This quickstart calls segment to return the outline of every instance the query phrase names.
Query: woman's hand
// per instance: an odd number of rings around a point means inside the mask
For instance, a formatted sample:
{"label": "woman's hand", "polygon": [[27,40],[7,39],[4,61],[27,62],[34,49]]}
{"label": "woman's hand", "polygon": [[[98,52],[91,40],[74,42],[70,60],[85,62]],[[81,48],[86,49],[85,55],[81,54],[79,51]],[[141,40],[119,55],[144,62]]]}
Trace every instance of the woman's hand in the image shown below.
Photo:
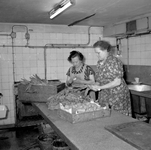
{"label": "woman's hand", "polygon": [[70,84],[72,84],[75,79],[76,81],[76,77],[70,77],[67,82]]}
{"label": "woman's hand", "polygon": [[73,82],[73,81],[75,78],[76,77],[71,77],[69,78],[68,78],[66,82],[66,86],[71,86]]}
{"label": "woman's hand", "polygon": [[97,85],[89,85],[89,88],[95,91],[100,91],[101,90],[101,86]]}

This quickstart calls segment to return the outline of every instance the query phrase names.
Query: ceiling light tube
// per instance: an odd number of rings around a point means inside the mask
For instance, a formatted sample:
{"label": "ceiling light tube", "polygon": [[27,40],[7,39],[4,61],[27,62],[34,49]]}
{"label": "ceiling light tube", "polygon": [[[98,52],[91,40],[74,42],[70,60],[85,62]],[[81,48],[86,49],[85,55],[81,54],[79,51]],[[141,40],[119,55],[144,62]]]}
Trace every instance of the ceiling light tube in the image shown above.
{"label": "ceiling light tube", "polygon": [[54,18],[64,11],[72,5],[73,5],[73,2],[70,0],[63,0],[53,8],[50,12],[50,19],[53,19]]}

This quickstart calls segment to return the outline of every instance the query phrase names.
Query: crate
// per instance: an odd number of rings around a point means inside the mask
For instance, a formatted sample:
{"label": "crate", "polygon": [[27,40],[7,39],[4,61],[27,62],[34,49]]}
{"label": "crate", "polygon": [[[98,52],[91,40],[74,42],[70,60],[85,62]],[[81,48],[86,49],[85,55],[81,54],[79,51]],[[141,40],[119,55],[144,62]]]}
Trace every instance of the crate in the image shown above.
{"label": "crate", "polygon": [[28,85],[20,84],[18,86],[18,96],[19,100],[29,101],[38,102],[47,102],[47,99],[52,95],[56,94],[65,88],[65,83],[58,83],[60,84],[48,85],[32,85],[30,89],[30,90],[27,91],[26,88],[27,90]]}
{"label": "crate", "polygon": [[62,119],[70,122],[71,123],[76,123],[81,122],[88,121],[98,118],[109,117],[111,114],[111,110],[109,109],[103,109],[95,111],[87,112],[76,114],[72,114],[68,112],[61,109],[58,109],[57,112],[58,116]]}

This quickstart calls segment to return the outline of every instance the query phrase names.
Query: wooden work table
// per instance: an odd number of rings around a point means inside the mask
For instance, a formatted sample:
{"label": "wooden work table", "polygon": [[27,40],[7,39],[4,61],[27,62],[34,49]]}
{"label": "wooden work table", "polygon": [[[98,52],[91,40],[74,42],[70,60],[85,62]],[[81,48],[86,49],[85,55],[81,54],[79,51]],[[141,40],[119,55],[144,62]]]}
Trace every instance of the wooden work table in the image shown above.
{"label": "wooden work table", "polygon": [[56,132],[69,146],[72,150],[136,150],[136,148],[125,142],[111,133],[104,129],[105,126],[130,122],[132,122],[136,121],[136,120],[130,117],[121,114],[117,112],[113,111],[110,117],[96,119],[92,121],[78,123],[76,124],[72,124],[57,117],[56,111],[52,111],[48,110],[47,105],[44,103],[33,103],[33,105],[44,118],[51,126]]}

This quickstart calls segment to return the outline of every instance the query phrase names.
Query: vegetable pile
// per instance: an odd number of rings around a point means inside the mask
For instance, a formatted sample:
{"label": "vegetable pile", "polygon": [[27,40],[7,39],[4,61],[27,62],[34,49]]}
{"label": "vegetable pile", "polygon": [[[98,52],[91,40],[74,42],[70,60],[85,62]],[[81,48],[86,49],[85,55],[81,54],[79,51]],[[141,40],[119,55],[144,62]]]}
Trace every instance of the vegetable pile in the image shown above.
{"label": "vegetable pile", "polygon": [[92,101],[90,102],[88,102],[78,103],[74,105],[70,104],[72,105],[66,105],[63,107],[60,103],[60,108],[68,112],[73,114],[77,114],[85,112],[89,112],[96,111],[102,109],[103,109],[100,105]]}
{"label": "vegetable pile", "polygon": [[[106,109],[108,108],[107,105],[102,106],[98,104],[99,103],[93,101],[89,96],[84,94],[84,96],[81,92],[71,88],[67,88],[62,91],[48,98],[49,102],[47,103],[48,107],[48,109],[52,110],[57,109],[61,109],[68,112],[73,114],[77,114],[85,112],[89,112],[96,111],[102,109]],[[86,88],[85,92],[86,94],[89,90],[90,89]],[[82,89],[84,89],[83,87]]]}
{"label": "vegetable pile", "polygon": [[40,85],[48,85],[48,81],[46,80],[41,79],[36,73],[35,75],[34,75],[30,77],[30,81],[26,79],[22,79],[21,84],[27,84]]}
{"label": "vegetable pile", "polygon": [[25,79],[21,79],[23,80],[19,83],[22,84],[27,85],[27,87],[25,91],[28,92],[30,92],[32,85],[37,85],[52,86],[57,85],[61,83],[61,81],[57,80],[53,80],[47,81],[49,80],[42,79],[36,74],[32,76],[31,75],[30,80]]}
{"label": "vegetable pile", "polygon": [[46,104],[48,104],[48,109],[54,110],[52,109],[58,109],[59,107],[60,102],[63,106],[70,105],[74,105],[79,103],[81,104],[86,102],[90,102],[90,100],[91,100],[89,96],[85,96],[81,94],[81,92],[74,89],[67,88],[63,90],[55,95],[53,95],[47,99],[50,101]]}

